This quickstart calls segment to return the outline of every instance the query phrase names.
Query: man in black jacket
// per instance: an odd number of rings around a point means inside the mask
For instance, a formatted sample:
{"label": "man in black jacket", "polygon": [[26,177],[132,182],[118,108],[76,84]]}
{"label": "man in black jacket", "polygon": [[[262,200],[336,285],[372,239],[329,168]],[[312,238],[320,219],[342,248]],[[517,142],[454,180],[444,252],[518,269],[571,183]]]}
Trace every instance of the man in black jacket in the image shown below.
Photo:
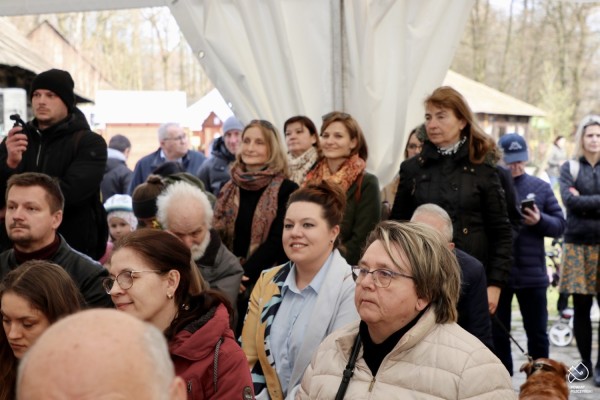
{"label": "man in black jacket", "polygon": [[8,235],[13,243],[13,249],[7,250],[0,254],[0,279],[24,262],[33,259],[47,260],[59,265],[70,275],[80,290],[88,307],[112,307],[112,302],[109,296],[102,287],[102,280],[108,276],[108,271],[99,264],[88,257],[72,249],[64,238],[56,232],[62,221],[65,201],[57,181],[47,175],[38,173],[24,173],[11,176],[7,184],[8,188],[6,196],[6,217],[5,222]]}
{"label": "man in black jacket", "polygon": [[[36,76],[32,82],[30,94],[34,119],[23,127],[18,126],[11,129],[0,147],[0,193],[5,193],[6,182],[12,175],[25,172],[41,172],[58,179],[65,199],[64,219],[58,231],[72,247],[98,260],[104,252],[108,231],[105,212],[100,199],[100,183],[103,176],[107,155],[106,143],[101,136],[91,131],[83,113],[75,106],[74,83],[69,72],[53,69]],[[6,205],[0,199],[0,209]]]}
{"label": "man in black jacket", "polygon": [[492,351],[494,348],[490,315],[488,311],[487,286],[486,274],[483,264],[475,258],[455,247],[452,241],[453,233],[453,227],[452,222],[447,212],[439,206],[430,203],[419,206],[414,212],[411,221],[423,223],[436,229],[447,243],[449,248],[454,251],[461,270],[461,291],[457,305],[458,317],[457,323],[464,329],[476,337]]}
{"label": "man in black jacket", "polygon": [[108,146],[107,161],[104,176],[101,185],[102,198],[104,202],[116,194],[128,194],[129,187],[132,179],[133,171],[127,166],[126,162],[131,149],[131,142],[125,135],[117,134],[110,138]]}

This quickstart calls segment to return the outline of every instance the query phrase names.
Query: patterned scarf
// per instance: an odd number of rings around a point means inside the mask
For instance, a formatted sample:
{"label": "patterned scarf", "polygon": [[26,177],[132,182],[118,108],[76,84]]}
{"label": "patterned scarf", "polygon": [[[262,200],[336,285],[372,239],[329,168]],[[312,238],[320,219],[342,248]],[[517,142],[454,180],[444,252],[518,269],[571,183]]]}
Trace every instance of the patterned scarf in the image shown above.
{"label": "patterned scarf", "polygon": [[356,180],[359,175],[362,174],[365,169],[366,165],[365,161],[358,156],[357,153],[346,159],[335,174],[331,174],[326,158],[323,158],[307,175],[302,186],[305,186],[310,183],[318,184],[323,181],[337,184],[346,192],[349,188]]}
{"label": "patterned scarf", "polygon": [[229,250],[233,249],[234,230],[240,203],[240,187],[246,190],[256,191],[266,187],[257,204],[252,221],[250,243],[248,251],[244,259],[248,259],[261,244],[266,240],[272,223],[275,218],[278,206],[277,202],[280,187],[285,177],[281,172],[276,172],[268,169],[255,172],[247,172],[242,170],[241,166],[237,165],[231,171],[231,180],[224,185],[220,193],[214,210],[213,225],[214,229],[218,231],[223,242]]}
{"label": "patterned scarf", "polygon": [[290,153],[288,156],[288,160],[290,171],[290,179],[299,185],[301,185],[306,175],[310,169],[314,166],[318,159],[318,153],[315,147],[311,146],[308,150],[298,157],[293,157]]}
{"label": "patterned scarf", "polygon": [[458,142],[454,144],[444,148],[437,147],[437,152],[443,156],[446,156],[456,154],[463,144],[466,142],[467,138],[466,136],[463,136]]}

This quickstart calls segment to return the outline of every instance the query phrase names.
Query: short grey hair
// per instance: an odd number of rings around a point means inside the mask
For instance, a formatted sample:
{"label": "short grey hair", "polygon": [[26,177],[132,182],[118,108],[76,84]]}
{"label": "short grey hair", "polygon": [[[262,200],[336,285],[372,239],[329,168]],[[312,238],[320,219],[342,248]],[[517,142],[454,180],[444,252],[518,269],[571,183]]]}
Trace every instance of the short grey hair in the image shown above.
{"label": "short grey hair", "polygon": [[155,375],[151,382],[157,390],[156,394],[161,396],[159,400],[169,400],[169,388],[171,383],[175,377],[175,371],[164,335],[159,329],[149,323],[145,323],[145,327],[142,338],[142,343],[150,362],[154,366],[153,371]]}
{"label": "short grey hair", "polygon": [[426,203],[416,208],[413,214],[413,219],[416,215],[423,214],[432,215],[440,218],[443,223],[444,227],[443,231],[439,233],[441,233],[444,239],[446,239],[448,243],[453,241],[453,226],[452,221],[448,213],[441,207],[435,204],[431,203]]}
{"label": "short grey hair", "polygon": [[[203,221],[208,229],[212,228],[213,210],[206,194],[201,189],[186,182],[180,181],[169,185],[157,198],[157,219],[164,229],[169,229],[168,212],[169,209],[172,205],[174,200],[179,200],[184,199],[188,201],[194,202],[197,204],[190,204],[190,207],[199,206],[204,209],[205,221]],[[185,209],[179,211],[185,213]]]}
{"label": "short grey hair", "polygon": [[180,125],[179,123],[175,122],[166,122],[168,123],[161,124],[159,128],[158,129],[158,137],[159,141],[163,141],[166,137],[167,139],[168,130],[171,126],[175,126],[179,127]]}

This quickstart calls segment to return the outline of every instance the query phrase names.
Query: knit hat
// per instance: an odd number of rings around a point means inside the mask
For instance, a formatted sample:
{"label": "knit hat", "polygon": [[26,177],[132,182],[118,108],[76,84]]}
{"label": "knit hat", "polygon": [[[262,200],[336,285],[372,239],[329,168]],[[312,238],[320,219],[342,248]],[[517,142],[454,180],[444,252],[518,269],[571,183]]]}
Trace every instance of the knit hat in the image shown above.
{"label": "knit hat", "polygon": [[115,194],[108,199],[104,204],[105,209],[107,213],[107,221],[114,217],[123,219],[132,227],[132,231],[136,229],[138,221],[133,212],[132,204],[132,200],[131,196],[127,195],[119,194]]}
{"label": "knit hat", "polygon": [[504,162],[507,164],[518,162],[528,161],[528,150],[526,142],[524,138],[518,134],[514,133],[510,133],[502,136],[499,140],[499,145],[502,147],[504,155],[503,156]]}
{"label": "knit hat", "polygon": [[67,107],[70,112],[75,105],[74,82],[69,72],[57,69],[52,69],[47,71],[46,71],[39,74],[33,79],[30,91],[30,99],[32,98],[35,90],[40,89],[45,89],[54,92],[63,102]]}
{"label": "knit hat", "polygon": [[230,116],[224,123],[222,127],[222,131],[224,134],[231,130],[238,130],[243,131],[244,127],[244,125],[234,116]]}

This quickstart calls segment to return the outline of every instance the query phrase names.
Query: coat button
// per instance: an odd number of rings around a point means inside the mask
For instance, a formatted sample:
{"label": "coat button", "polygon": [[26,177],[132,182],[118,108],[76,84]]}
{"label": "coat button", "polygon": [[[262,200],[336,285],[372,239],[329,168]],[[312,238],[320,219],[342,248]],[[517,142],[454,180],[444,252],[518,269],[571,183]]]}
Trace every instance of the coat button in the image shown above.
{"label": "coat button", "polygon": [[464,235],[468,234],[468,229],[467,228],[463,228],[462,232],[464,233],[462,234],[466,234]]}

